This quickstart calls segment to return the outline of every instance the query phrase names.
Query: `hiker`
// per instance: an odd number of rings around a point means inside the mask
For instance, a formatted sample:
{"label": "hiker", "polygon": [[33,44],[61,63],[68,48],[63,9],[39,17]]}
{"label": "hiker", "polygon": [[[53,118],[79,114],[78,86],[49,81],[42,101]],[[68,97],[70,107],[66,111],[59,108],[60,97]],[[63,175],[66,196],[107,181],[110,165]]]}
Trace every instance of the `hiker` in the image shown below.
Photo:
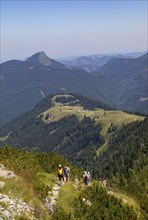
{"label": "hiker", "polygon": [[102,187],[103,185],[103,178],[99,178],[100,181],[99,181]]}
{"label": "hiker", "polygon": [[87,171],[84,171],[83,178],[83,182],[86,184],[84,185],[88,185],[88,176]]}
{"label": "hiker", "polygon": [[64,180],[64,176],[63,169],[61,165],[60,164],[57,171],[59,180],[61,185],[62,185],[62,184]]}
{"label": "hiker", "polygon": [[62,165],[62,172],[63,170],[62,177],[63,183],[64,181],[64,167]]}
{"label": "hiker", "polygon": [[104,188],[106,188],[107,184],[107,180],[104,179],[102,183]]}
{"label": "hiker", "polygon": [[88,179],[87,180],[87,185],[90,185],[91,177],[90,172],[88,172],[87,175]]}
{"label": "hiker", "polygon": [[102,178],[100,178],[100,183],[102,187],[106,188],[107,184],[107,180],[106,180]]}
{"label": "hiker", "polygon": [[70,173],[70,169],[68,164],[67,166],[64,167],[64,174],[66,178],[66,183],[68,181]]}

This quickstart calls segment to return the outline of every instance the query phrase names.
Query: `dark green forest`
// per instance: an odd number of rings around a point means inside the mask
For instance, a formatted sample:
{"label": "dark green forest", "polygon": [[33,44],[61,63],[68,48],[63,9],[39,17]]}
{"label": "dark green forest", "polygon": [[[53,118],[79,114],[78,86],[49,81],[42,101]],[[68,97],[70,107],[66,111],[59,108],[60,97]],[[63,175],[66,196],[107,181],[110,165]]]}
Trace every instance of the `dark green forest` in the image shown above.
{"label": "dark green forest", "polygon": [[96,108],[98,108],[106,110],[114,110],[116,109],[100,101],[91,99],[91,98],[86,97],[76,94],[69,93],[69,95],[72,95],[68,97],[62,96],[64,97],[60,96],[62,97],[56,97],[56,102],[61,102],[62,104],[67,103],[72,106],[76,104],[78,104],[84,107],[84,109],[93,110]]}
{"label": "dark green forest", "polygon": [[104,138],[99,135],[102,129],[100,125],[96,125],[94,120],[89,119],[91,118],[85,117],[82,121],[78,121],[77,117],[74,115],[72,116],[65,117],[57,122],[53,122],[49,124],[43,123],[38,117],[34,120],[28,120],[24,123],[18,125],[16,124],[10,137],[5,143],[6,144],[12,145],[18,148],[22,147],[35,148],[39,151],[47,152],[54,151],[58,152],[66,157],[78,165],[83,167],[88,166],[88,162],[93,161],[97,149],[104,143]]}
{"label": "dark green forest", "polygon": [[102,154],[97,160],[94,164],[93,174],[96,178],[101,177],[108,178],[110,183],[112,187],[117,187],[127,192],[135,197],[140,203],[141,209],[142,207],[145,218],[148,218],[148,211],[147,207],[148,201],[148,196],[147,198],[148,193],[147,189],[148,183],[148,137],[147,133],[148,129],[148,118],[145,118],[145,120],[141,122],[137,122],[131,123],[123,127],[120,131],[115,132],[111,138],[109,144],[107,151]]}

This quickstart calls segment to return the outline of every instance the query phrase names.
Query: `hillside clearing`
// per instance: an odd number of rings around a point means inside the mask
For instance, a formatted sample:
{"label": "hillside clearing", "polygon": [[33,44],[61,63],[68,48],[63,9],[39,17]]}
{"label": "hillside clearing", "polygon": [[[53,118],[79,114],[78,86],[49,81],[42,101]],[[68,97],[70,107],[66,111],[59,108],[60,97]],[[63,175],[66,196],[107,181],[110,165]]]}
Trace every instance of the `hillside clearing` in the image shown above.
{"label": "hillside clearing", "polygon": [[[68,103],[64,104],[55,101],[58,96],[54,96],[52,100],[52,101],[54,105],[49,109],[41,113],[38,117],[42,116],[42,121],[47,124],[51,122],[55,122],[63,118],[64,117],[72,115],[76,115],[78,119],[78,120],[82,120],[85,116],[95,120],[97,124],[101,124],[102,128],[101,135],[105,137],[106,140],[108,140],[110,136],[108,132],[109,127],[112,125],[116,127],[116,129],[118,129],[122,127],[122,126],[135,121],[139,120],[139,121],[144,119],[144,117],[132,114],[128,114],[128,113],[116,110],[109,111],[101,109],[90,110],[86,109],[79,105],[70,106]],[[71,95],[62,95],[68,97]]]}

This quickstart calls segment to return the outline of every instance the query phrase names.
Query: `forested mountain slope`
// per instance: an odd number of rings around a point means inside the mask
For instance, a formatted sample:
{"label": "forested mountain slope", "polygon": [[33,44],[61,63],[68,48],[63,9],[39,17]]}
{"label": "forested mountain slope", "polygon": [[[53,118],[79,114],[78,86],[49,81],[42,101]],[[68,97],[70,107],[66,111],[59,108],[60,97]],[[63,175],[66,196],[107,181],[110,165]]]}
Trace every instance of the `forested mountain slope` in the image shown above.
{"label": "forested mountain slope", "polygon": [[114,187],[118,187],[126,191],[135,197],[139,201],[144,213],[146,219],[148,216],[147,204],[148,198],[147,199],[148,173],[148,137],[147,133],[148,129],[148,117],[144,121],[131,123],[123,127],[121,130],[114,133],[111,138],[108,145],[108,150],[99,157],[94,166],[94,175],[107,177],[111,180],[112,179],[111,183]]}
{"label": "forested mountain slope", "polygon": [[55,151],[59,152],[70,159],[72,161],[84,167],[93,166],[93,162],[98,154],[97,151],[101,149],[104,145],[106,145],[111,135],[125,124],[138,120],[143,120],[143,117],[122,112],[115,110],[101,102],[95,101],[79,95],[69,94],[61,94],[57,95],[54,95],[47,97],[42,101],[30,112],[23,115],[2,128],[1,145],[9,144],[19,148],[25,146],[29,148],[36,147],[40,151]]}
{"label": "forested mountain slope", "polygon": [[111,60],[106,64],[94,73],[95,74],[97,75],[97,79],[100,86],[100,92],[104,94],[104,95],[108,95],[108,98],[115,104],[118,109],[123,109],[131,111],[148,112],[148,96],[147,92],[148,84],[147,78],[148,74],[148,54],[146,54],[138,58],[115,58]]}

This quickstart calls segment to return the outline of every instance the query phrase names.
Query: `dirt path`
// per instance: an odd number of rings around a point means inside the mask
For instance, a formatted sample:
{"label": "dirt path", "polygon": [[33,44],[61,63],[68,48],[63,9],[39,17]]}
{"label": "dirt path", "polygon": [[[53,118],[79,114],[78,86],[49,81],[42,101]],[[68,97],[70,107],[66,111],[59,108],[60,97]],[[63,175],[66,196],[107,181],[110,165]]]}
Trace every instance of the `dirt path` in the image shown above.
{"label": "dirt path", "polygon": [[52,191],[50,191],[49,190],[48,195],[45,200],[45,206],[49,211],[52,215],[54,211],[54,206],[56,203],[58,198],[59,192],[59,191],[61,187],[59,184],[60,183],[56,183],[52,189]]}

